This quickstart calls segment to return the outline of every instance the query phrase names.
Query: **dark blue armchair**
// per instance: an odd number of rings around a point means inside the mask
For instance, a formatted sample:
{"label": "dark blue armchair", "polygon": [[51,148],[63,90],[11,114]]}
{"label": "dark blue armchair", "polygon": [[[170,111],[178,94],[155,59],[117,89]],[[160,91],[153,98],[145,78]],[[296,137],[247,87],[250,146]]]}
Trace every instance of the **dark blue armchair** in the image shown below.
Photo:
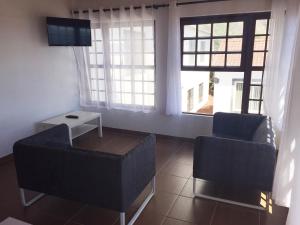
{"label": "dark blue armchair", "polygon": [[196,138],[194,150],[194,154],[193,177],[207,180],[219,184],[237,187],[242,187],[271,192],[272,188],[276,158],[276,151],[274,133],[272,127],[271,119],[267,116],[244,114],[222,113],[215,113],[213,120],[213,136],[200,136]]}

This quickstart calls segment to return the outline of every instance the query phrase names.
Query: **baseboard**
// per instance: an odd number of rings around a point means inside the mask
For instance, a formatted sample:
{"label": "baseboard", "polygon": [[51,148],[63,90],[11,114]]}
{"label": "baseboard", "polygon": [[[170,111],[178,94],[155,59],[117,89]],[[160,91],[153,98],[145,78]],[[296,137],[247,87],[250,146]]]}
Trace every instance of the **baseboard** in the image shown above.
{"label": "baseboard", "polygon": [[[149,132],[136,131],[132,130],[123,129],[107,127],[103,127],[103,129],[112,131],[117,132],[131,134],[136,134],[145,135],[149,133]],[[179,137],[175,136],[159,134],[155,133],[156,136],[159,137],[171,139],[177,140],[190,142],[194,142],[194,139],[192,138]]]}
{"label": "baseboard", "polygon": [[0,165],[4,164],[13,160],[13,154],[8,154],[10,155],[7,155],[3,157],[0,158]]}

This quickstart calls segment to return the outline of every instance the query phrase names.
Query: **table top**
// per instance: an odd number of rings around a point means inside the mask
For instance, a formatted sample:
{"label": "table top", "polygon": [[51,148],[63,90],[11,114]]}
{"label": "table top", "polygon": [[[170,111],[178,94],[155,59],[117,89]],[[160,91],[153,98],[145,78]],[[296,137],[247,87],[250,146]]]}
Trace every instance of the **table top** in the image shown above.
{"label": "table top", "polygon": [[[63,123],[68,125],[71,128],[79,126],[89,121],[99,118],[101,115],[100,113],[81,111],[74,111],[72,112],[71,112],[57,116],[41,122],[41,123],[55,125],[63,124]],[[68,118],[64,117],[67,115],[76,115],[80,118],[76,119]]]}

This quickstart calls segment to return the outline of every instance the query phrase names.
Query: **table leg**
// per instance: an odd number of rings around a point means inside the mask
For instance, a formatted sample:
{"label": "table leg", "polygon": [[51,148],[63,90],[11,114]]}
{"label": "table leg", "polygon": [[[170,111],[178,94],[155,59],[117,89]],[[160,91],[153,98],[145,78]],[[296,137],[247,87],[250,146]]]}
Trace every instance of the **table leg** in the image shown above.
{"label": "table leg", "polygon": [[99,137],[103,137],[102,124],[102,116],[100,115],[98,119],[98,135]]}
{"label": "table leg", "polygon": [[73,140],[72,135],[72,129],[69,127],[68,126],[69,130],[69,138],[71,146],[72,144],[72,138]]}

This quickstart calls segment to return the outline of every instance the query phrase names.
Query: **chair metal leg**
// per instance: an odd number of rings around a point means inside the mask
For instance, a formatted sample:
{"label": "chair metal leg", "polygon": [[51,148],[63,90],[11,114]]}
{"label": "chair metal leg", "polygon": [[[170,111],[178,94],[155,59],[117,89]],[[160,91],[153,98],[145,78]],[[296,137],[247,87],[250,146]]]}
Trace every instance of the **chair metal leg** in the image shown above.
{"label": "chair metal leg", "polygon": [[[139,208],[128,223],[127,225],[133,225],[142,212],[154,195],[155,193],[155,184],[156,186],[155,176],[154,176],[151,182],[151,191],[146,198]],[[125,219],[125,212],[120,212],[120,225],[124,225],[126,224]]]}
{"label": "chair metal leg", "polygon": [[31,205],[37,201],[45,195],[45,194],[42,193],[36,196],[29,201],[28,202],[26,201],[25,192],[23,188],[20,188],[21,201],[24,207],[27,207]]}
{"label": "chair metal leg", "polygon": [[121,212],[120,215],[120,225],[125,225],[125,212]]}
{"label": "chair metal leg", "polygon": [[211,200],[225,203],[230,204],[231,204],[243,207],[252,208],[252,209],[265,210],[265,208],[255,205],[253,205],[245,203],[234,201],[224,199],[220,198],[214,197],[211,196],[198,193],[196,193],[196,178],[193,178],[193,193],[195,197],[197,197]]}

